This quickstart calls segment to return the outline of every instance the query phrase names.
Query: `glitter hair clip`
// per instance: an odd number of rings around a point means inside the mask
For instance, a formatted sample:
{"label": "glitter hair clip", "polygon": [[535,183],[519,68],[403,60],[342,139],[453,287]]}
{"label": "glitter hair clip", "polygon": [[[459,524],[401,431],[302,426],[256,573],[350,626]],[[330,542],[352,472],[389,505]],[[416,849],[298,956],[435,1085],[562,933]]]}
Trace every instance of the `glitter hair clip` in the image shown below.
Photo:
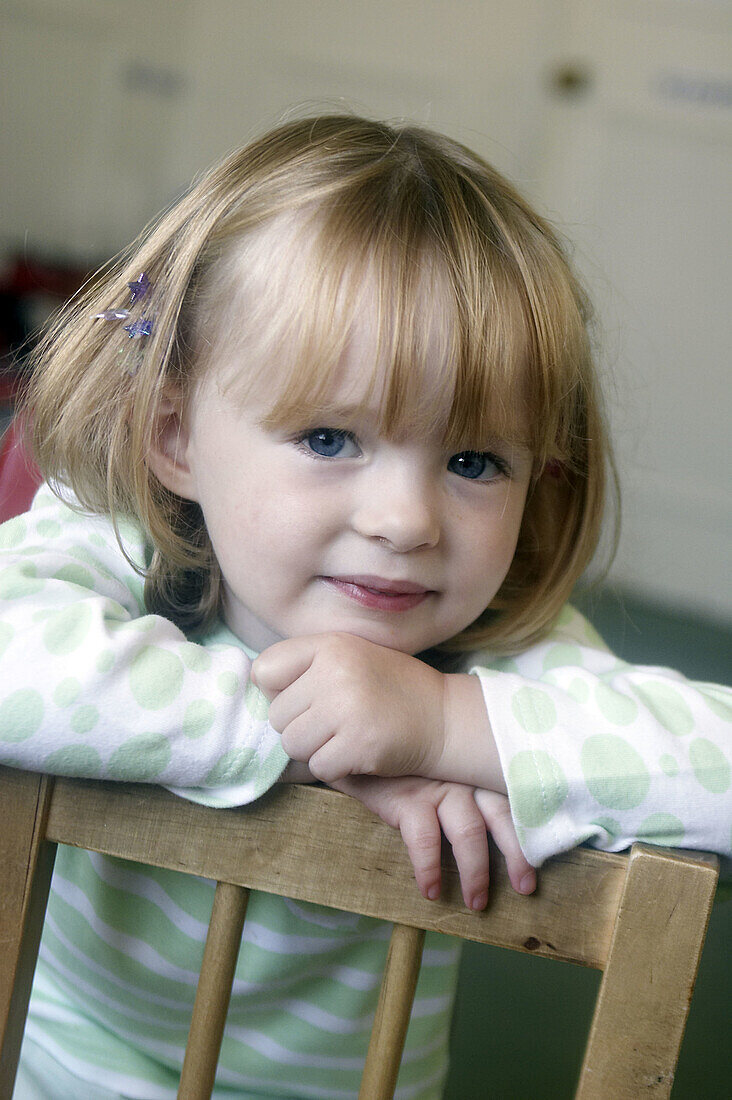
{"label": "glitter hair clip", "polygon": [[130,311],[125,309],[111,309],[94,315],[94,319],[101,319],[107,321],[127,319],[130,315]]}
{"label": "glitter hair clip", "polygon": [[[142,315],[122,327],[131,340],[151,336],[154,325],[153,319]],[[138,278],[127,285],[130,291],[130,305],[134,305],[145,298],[151,289],[151,285],[146,273],[142,272]],[[113,308],[94,315],[95,319],[107,321],[120,321],[130,319],[132,315],[130,309]],[[127,368],[127,373],[134,376],[139,369],[142,357],[139,350],[133,357]],[[124,349],[120,349],[120,354],[125,354]]]}
{"label": "glitter hair clip", "polygon": [[131,303],[133,304],[147,296],[150,289],[150,283],[146,273],[142,272],[138,279],[128,284],[131,294]]}
{"label": "glitter hair clip", "polygon": [[[136,281],[128,283],[131,297],[129,304],[133,305],[146,297],[150,290],[151,285],[146,273],[142,272]],[[131,339],[149,336],[153,330],[153,321],[149,318],[141,316],[130,324],[123,327]],[[127,320],[131,315],[130,309],[113,308],[94,315],[94,319],[98,319],[106,321]]]}
{"label": "glitter hair clip", "polygon": [[123,327],[131,339],[141,337],[145,337],[151,335],[153,328],[153,321],[147,318],[141,317],[130,324]]}

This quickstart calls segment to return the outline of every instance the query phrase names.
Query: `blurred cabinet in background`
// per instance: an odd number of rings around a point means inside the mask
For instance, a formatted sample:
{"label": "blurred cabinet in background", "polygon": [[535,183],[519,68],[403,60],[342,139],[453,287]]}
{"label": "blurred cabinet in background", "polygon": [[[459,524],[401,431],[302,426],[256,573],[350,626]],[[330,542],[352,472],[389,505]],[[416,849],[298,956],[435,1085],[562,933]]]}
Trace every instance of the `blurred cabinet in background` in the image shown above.
{"label": "blurred cabinet in background", "polygon": [[712,0],[570,0],[562,51],[550,65],[550,101],[537,194],[577,247],[576,259],[584,274],[599,316],[602,356],[609,372],[607,389],[623,493],[623,523],[620,549],[612,574],[617,583],[642,595],[718,618],[732,619],[729,548],[732,544],[732,385],[730,381],[732,254],[732,4]]}
{"label": "blurred cabinet in background", "polygon": [[5,253],[22,248],[34,254],[87,266],[109,256],[132,239],[180,185],[171,175],[172,147],[179,133],[178,114],[183,110],[186,93],[186,0],[125,0],[124,5],[106,0],[6,0],[0,11],[0,97],[3,120],[0,165],[0,245]]}

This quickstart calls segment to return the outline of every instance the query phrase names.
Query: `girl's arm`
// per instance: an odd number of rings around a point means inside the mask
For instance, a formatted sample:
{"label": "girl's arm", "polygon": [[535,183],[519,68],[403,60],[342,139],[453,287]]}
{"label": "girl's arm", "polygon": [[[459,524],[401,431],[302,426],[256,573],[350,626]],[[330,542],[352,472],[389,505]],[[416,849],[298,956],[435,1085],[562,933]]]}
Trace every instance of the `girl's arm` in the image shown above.
{"label": "girl's arm", "polygon": [[693,684],[670,670],[626,665],[609,653],[585,619],[568,609],[548,639],[513,659],[474,661],[471,674],[443,675],[414,658],[347,635],[318,635],[277,643],[256,660],[252,676],[273,701],[269,716],[290,756],[307,762],[315,775],[328,782],[353,774],[413,775],[507,792],[523,851],[532,865],[585,841],[608,850],[621,850],[637,839],[667,845],[729,853],[732,827],[731,745],[732,692],[712,685]]}
{"label": "girl's arm", "polygon": [[636,840],[664,845],[732,854],[732,690],[715,685],[691,682],[670,669],[626,664],[611,654],[582,615],[567,607],[551,636],[522,655],[491,663],[476,658],[471,671],[479,677],[522,848],[530,862],[537,867],[547,858],[586,841],[604,850],[621,851]]}
{"label": "girl's arm", "polygon": [[[193,800],[223,807],[252,801],[279,779],[300,782],[313,779],[305,765],[287,761],[278,736],[267,721],[267,701],[248,679],[251,662],[234,637],[223,629],[205,646],[191,644],[171,622],[144,612],[141,580],[123,555],[108,520],[78,515],[43,488],[30,512],[0,528],[0,762],[54,774],[160,783]],[[518,845],[505,800],[495,794],[422,779],[353,780],[340,786],[402,832],[424,896],[439,886],[441,830],[453,845],[467,904],[483,904],[488,882],[487,826],[506,855],[511,880],[528,893],[536,881]],[[123,524],[124,545],[132,559],[144,565],[148,553],[136,528]]]}
{"label": "girl's arm", "polygon": [[[276,781],[289,760],[267,720],[267,702],[249,680],[251,660],[229,634],[220,639],[230,644],[193,645],[167,618],[145,614],[141,579],[122,554],[108,519],[79,515],[42,488],[30,512],[0,526],[0,762],[54,774],[160,783],[200,801],[232,806],[255,799]],[[149,551],[133,524],[121,524],[127,554],[143,566]]]}

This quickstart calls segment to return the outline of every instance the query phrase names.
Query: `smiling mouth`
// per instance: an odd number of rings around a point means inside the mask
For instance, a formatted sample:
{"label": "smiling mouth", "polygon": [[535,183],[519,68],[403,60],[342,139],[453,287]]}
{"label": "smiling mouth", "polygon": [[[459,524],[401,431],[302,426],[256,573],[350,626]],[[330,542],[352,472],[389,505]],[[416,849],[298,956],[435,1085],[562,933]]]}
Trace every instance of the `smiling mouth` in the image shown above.
{"label": "smiling mouth", "polygon": [[434,591],[412,582],[387,579],[368,575],[370,576],[346,576],[342,577],[328,576],[321,577],[325,582],[346,597],[367,608],[390,611],[404,611],[414,608],[426,600]]}

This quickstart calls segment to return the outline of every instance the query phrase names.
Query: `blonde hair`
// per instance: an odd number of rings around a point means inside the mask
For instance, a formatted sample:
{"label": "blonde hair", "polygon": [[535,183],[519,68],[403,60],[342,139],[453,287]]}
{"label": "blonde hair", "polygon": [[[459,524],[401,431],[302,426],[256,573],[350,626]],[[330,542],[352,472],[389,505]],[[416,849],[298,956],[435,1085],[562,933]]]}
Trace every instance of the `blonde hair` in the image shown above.
{"label": "blonde hair", "polygon": [[[378,351],[389,362],[381,409],[382,429],[390,434],[423,428],[436,411],[421,401],[420,371],[426,356],[426,309],[444,313],[446,340],[442,389],[450,407],[444,440],[455,450],[474,448],[491,432],[527,445],[536,463],[514,559],[496,599],[472,625],[439,648],[459,652],[485,646],[502,653],[520,650],[546,633],[596,548],[611,463],[588,333],[589,308],[554,232],[494,169],[461,145],[434,133],[346,116],[326,116],[289,122],[216,165],[118,261],[100,273],[57,321],[40,346],[28,401],[36,456],[47,479],[71,486],[85,510],[137,517],[155,548],[145,587],[147,607],[191,631],[206,629],[221,611],[220,574],[198,506],[165,490],[148,468],[161,398],[172,386],[187,396],[223,339],[258,348],[255,362],[287,344],[289,367],[273,379],[270,424],[285,424],[327,411],[328,387],[363,303],[363,286],[374,287]],[[128,284],[145,271],[152,287],[141,307],[155,325],[150,336],[130,341],[118,325],[93,315],[129,303]],[[290,227],[288,261],[263,265],[251,244],[279,220]],[[560,476],[542,474],[549,462]]]}

